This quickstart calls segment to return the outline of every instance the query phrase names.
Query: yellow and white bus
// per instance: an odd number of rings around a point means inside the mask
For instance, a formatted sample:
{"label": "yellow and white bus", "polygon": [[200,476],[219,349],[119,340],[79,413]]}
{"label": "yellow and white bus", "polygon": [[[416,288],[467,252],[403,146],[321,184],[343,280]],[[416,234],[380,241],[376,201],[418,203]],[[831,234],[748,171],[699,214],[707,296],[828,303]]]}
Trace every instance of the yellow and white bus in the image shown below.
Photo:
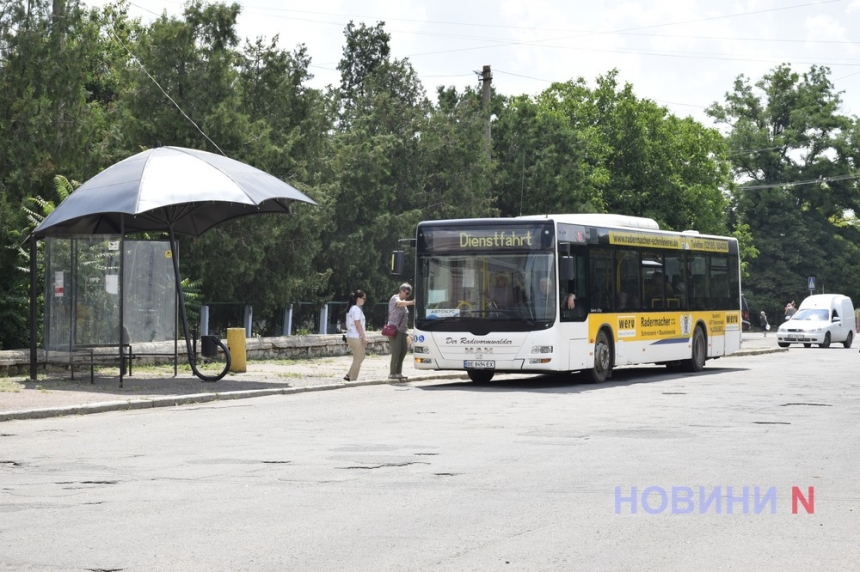
{"label": "yellow and white bus", "polygon": [[740,260],[736,238],[702,235],[694,231],[676,232],[662,231],[653,219],[617,215],[565,214],[498,219],[470,219],[421,222],[413,242],[416,249],[414,348],[415,369],[465,370],[472,381],[490,381],[496,372],[587,372],[591,382],[604,382],[616,366],[653,363],[700,372],[706,360],[728,355],[739,349],[741,338]]}

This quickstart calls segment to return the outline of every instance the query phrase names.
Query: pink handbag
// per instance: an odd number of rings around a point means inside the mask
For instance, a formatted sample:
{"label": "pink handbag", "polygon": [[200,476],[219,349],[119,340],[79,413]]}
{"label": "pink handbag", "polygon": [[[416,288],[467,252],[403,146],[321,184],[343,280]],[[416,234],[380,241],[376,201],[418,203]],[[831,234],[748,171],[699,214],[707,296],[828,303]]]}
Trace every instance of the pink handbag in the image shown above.
{"label": "pink handbag", "polygon": [[394,337],[397,333],[397,329],[395,325],[391,324],[386,324],[381,331],[382,335],[388,337]]}

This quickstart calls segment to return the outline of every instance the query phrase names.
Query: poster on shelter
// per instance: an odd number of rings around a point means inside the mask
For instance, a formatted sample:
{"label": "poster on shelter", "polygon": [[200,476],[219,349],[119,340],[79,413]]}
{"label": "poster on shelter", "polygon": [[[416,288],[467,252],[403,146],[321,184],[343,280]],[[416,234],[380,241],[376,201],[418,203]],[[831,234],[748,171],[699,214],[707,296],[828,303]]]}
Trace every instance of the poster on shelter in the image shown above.
{"label": "poster on shelter", "polygon": [[105,289],[108,294],[119,294],[118,281],[119,276],[116,274],[107,274],[105,284]]}
{"label": "poster on shelter", "polygon": [[56,271],[55,274],[54,293],[55,297],[64,297],[64,271]]}

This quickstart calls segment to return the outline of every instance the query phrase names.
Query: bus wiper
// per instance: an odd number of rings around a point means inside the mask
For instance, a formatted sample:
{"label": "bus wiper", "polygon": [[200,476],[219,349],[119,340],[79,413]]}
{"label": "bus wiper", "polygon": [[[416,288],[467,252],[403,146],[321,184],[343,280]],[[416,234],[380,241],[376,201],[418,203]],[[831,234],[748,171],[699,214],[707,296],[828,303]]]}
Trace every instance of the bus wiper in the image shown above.
{"label": "bus wiper", "polygon": [[514,318],[533,326],[535,321],[527,317],[521,312],[516,310],[502,309],[489,309],[487,310],[472,310],[464,317],[475,316],[485,316],[496,317],[501,316],[505,318]]}
{"label": "bus wiper", "polygon": [[435,324],[438,324],[453,320],[456,318],[460,320],[461,316],[457,315],[456,316],[436,317],[429,319],[425,320],[427,329],[432,329]]}

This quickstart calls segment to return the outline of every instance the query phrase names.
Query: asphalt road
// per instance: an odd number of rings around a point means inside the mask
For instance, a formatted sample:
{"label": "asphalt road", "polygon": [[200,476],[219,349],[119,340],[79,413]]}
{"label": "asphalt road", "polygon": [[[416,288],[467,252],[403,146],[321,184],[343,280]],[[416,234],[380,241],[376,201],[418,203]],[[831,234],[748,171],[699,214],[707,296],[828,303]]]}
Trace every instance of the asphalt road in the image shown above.
{"label": "asphalt road", "polygon": [[[673,374],[658,366],[618,370],[609,383],[590,386],[568,378],[536,378],[499,381],[481,385],[459,380],[362,386],[342,390],[73,417],[12,421],[0,424],[0,570],[691,570],[851,570],[860,562],[860,488],[856,459],[860,449],[860,355],[841,348],[816,348],[712,361],[700,375]],[[812,515],[800,504],[792,514],[792,486],[807,496],[813,486]]]}

